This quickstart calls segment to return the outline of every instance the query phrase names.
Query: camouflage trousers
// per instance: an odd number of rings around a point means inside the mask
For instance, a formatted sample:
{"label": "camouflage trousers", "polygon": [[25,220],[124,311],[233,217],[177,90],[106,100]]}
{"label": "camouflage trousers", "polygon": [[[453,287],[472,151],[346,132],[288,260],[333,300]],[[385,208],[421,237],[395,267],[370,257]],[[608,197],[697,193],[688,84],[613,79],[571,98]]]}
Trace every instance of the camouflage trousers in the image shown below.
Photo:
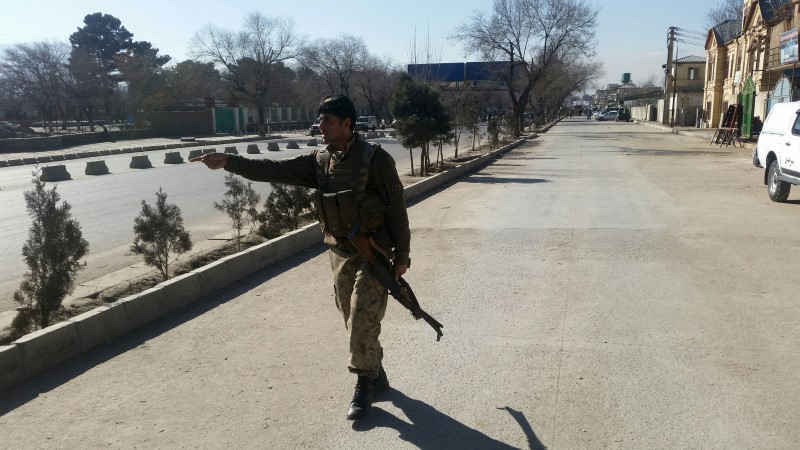
{"label": "camouflage trousers", "polygon": [[349,254],[335,248],[330,248],[329,253],[333,273],[336,304],[343,316],[346,328],[349,332],[349,342],[350,358],[348,368],[351,373],[377,378],[384,352],[379,341],[382,319],[387,308],[388,290],[372,274],[372,269],[368,262],[359,254]]}

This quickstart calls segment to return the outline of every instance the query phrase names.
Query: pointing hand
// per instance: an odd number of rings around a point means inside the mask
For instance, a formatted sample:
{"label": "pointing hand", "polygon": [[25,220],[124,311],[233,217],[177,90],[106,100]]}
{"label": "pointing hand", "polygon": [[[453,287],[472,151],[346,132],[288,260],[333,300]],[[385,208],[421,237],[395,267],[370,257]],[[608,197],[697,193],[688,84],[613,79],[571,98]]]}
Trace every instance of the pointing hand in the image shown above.
{"label": "pointing hand", "polygon": [[209,153],[189,159],[190,162],[200,162],[204,163],[207,167],[214,170],[222,168],[227,164],[228,159],[228,155],[224,153]]}

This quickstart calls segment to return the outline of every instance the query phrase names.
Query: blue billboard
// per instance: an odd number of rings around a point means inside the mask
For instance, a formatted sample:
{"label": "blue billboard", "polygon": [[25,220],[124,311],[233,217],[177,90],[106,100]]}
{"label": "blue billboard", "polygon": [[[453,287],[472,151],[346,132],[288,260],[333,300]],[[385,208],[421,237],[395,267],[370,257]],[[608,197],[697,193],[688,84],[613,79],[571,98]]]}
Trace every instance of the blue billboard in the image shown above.
{"label": "blue billboard", "polygon": [[465,62],[465,80],[474,81],[503,81],[503,75],[508,73],[509,62],[497,61],[491,62]]}
{"label": "blue billboard", "polygon": [[408,74],[414,79],[424,81],[464,81],[464,63],[439,63],[437,64],[408,64]]}

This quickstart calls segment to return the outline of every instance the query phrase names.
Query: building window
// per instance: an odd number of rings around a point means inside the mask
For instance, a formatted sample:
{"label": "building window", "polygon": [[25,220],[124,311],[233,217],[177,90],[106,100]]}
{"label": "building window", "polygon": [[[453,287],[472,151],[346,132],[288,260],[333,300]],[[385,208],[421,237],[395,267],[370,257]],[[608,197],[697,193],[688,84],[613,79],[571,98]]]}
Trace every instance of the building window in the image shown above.
{"label": "building window", "polygon": [[688,68],[688,79],[691,80],[695,80],[697,76],[697,69],[693,67],[689,67],[691,68]]}

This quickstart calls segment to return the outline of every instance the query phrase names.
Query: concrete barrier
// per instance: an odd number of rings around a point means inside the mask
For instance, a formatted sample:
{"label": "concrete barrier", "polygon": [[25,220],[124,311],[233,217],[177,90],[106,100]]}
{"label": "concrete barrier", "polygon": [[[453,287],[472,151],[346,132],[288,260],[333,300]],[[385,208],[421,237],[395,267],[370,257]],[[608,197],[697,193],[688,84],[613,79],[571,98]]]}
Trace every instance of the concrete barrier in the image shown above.
{"label": "concrete barrier", "polygon": [[247,251],[244,251],[225,257],[220,260],[224,262],[227,267],[228,275],[231,282],[237,281],[251,275],[256,264],[256,260],[250,252]]}
{"label": "concrete barrier", "polygon": [[10,166],[14,166],[21,165],[23,164],[21,159],[12,159],[6,161],[9,167]]}
{"label": "concrete barrier", "polygon": [[235,146],[228,146],[230,147],[225,147],[224,152],[224,153],[238,155],[238,152]]}
{"label": "concrete barrier", "polygon": [[190,160],[196,157],[202,156],[203,152],[201,149],[198,149],[194,150],[190,150],[188,157]]}
{"label": "concrete barrier", "polygon": [[110,152],[111,155],[116,155],[121,154],[123,153],[122,149],[112,149]]}
{"label": "concrete barrier", "polygon": [[51,157],[51,161],[63,161],[66,159],[65,156],[66,155],[60,154],[56,155],[52,155]]}
{"label": "concrete barrier", "polygon": [[60,165],[46,166],[41,168],[41,180],[49,182],[70,180],[71,176],[67,170],[65,165],[61,164]]}
{"label": "concrete barrier", "polygon": [[300,148],[296,140],[290,140],[288,143],[286,148],[289,149],[298,149]]}
{"label": "concrete barrier", "polygon": [[308,140],[306,144],[306,146],[317,146],[318,144],[318,142],[316,138],[311,138],[313,139]]}
{"label": "concrete barrier", "polygon": [[25,369],[26,376],[30,377],[80,354],[80,341],[75,324],[69,321],[65,321],[45,328],[24,336],[13,343],[19,348]]}
{"label": "concrete barrier", "polygon": [[20,383],[26,379],[26,374],[22,357],[19,347],[13,344],[12,345],[0,346],[0,393],[15,385]]}
{"label": "concrete barrier", "polygon": [[23,158],[21,163],[26,165],[29,164],[36,164],[38,163],[37,158],[33,157],[31,158]]}
{"label": "concrete barrier", "polygon": [[246,151],[247,154],[259,154],[261,153],[259,148],[257,144],[248,144]]}
{"label": "concrete barrier", "polygon": [[88,175],[102,175],[109,174],[109,170],[104,160],[100,160],[98,161],[89,161],[86,163],[85,174]]}
{"label": "concrete barrier", "polygon": [[166,305],[165,298],[165,291],[158,286],[152,288],[124,299],[119,302],[124,309],[128,321],[128,325],[131,330],[138,328],[161,317],[169,311]]}
{"label": "concrete barrier", "polygon": [[71,160],[76,159],[78,158],[77,154],[72,153],[68,153],[68,154],[63,155],[65,160]]}
{"label": "concrete barrier", "polygon": [[132,157],[132,159],[129,165],[129,168],[142,169],[152,168],[152,165],[147,155],[137,155]]}
{"label": "concrete barrier", "polygon": [[89,151],[85,154],[89,157],[98,157],[100,156],[100,152],[98,151]]}
{"label": "concrete barrier", "polygon": [[7,167],[8,165],[6,161],[2,160],[0,160],[0,167]]}
{"label": "concrete barrier", "polygon": [[228,266],[222,259],[197,269],[197,275],[203,295],[207,295],[212,293],[227,286],[229,277]]}
{"label": "concrete barrier", "polygon": [[195,141],[196,138],[194,137],[181,137],[180,140],[182,142],[191,142]]}
{"label": "concrete barrier", "polygon": [[87,352],[108,342],[122,335],[130,330],[128,319],[124,307],[119,302],[111,305],[105,305],[69,319],[75,324],[80,341],[81,352]]}
{"label": "concrete barrier", "polygon": [[381,131],[380,133],[379,131],[378,137],[383,138],[387,137],[386,136],[385,132]]}
{"label": "concrete barrier", "polygon": [[397,137],[396,136],[396,132],[395,131],[391,131],[390,133],[389,131],[389,136],[393,138]]}
{"label": "concrete barrier", "polygon": [[51,156],[40,156],[35,158],[37,164],[38,163],[45,163],[53,161]]}
{"label": "concrete barrier", "polygon": [[184,163],[184,160],[181,155],[180,152],[167,152],[165,155],[164,164],[179,164]]}
{"label": "concrete barrier", "polygon": [[174,310],[185,306],[204,296],[197,273],[193,271],[173,278],[164,282],[159,285],[164,291],[164,303],[166,308],[170,310]]}
{"label": "concrete barrier", "polygon": [[280,150],[277,142],[269,142],[267,146],[268,151],[278,151]]}
{"label": "concrete barrier", "polygon": [[212,153],[216,153],[216,149],[212,148],[208,148],[210,149],[203,149],[202,152],[204,154]]}
{"label": "concrete barrier", "polygon": [[111,150],[103,150],[99,151],[100,156],[106,156],[111,155]]}

